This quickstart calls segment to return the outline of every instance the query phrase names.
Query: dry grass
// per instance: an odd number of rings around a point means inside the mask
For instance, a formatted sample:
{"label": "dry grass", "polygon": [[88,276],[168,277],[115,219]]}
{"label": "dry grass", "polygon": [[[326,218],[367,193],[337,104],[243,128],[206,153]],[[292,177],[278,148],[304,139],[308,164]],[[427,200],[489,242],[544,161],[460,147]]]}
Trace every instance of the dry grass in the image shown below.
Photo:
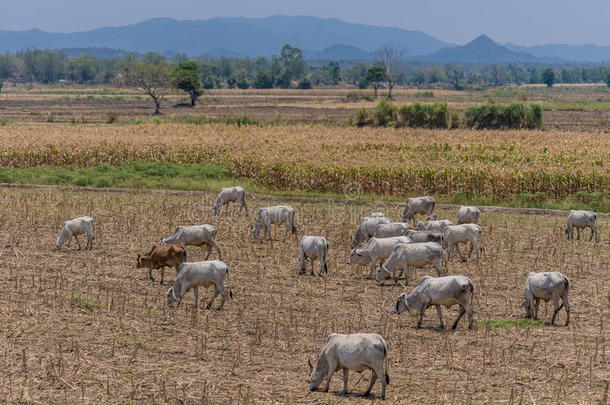
{"label": "dry grass", "polygon": [[[563,236],[564,216],[485,213],[481,219],[485,251],[480,263],[449,263],[450,273],[468,275],[475,283],[477,331],[466,331],[464,320],[455,333],[438,331],[435,310],[427,311],[422,330],[416,330],[413,317],[390,314],[396,298],[406,288],[392,286],[382,287],[362,279],[358,270],[346,265],[349,239],[360,215],[382,210],[396,219],[399,208],[286,201],[296,208],[300,234],[322,234],[331,242],[328,277],[299,276],[293,260],[299,253],[294,239],[262,243],[249,240],[253,218],[213,217],[210,209],[214,196],[205,194],[184,196],[4,189],[0,197],[3,276],[0,281],[1,326],[0,395],[6,402],[35,403],[81,402],[112,403],[370,403],[370,399],[338,396],[342,379],[336,374],[329,393],[309,393],[306,361],[317,354],[329,332],[378,332],[389,342],[391,383],[385,403],[525,403],[600,403],[610,374],[608,345],[610,240],[607,217],[600,218],[601,243],[569,242]],[[165,309],[165,287],[150,283],[146,272],[135,269],[136,254],[144,251],[178,224],[211,223],[219,227],[218,240],[230,269],[234,300],[228,300],[223,311],[193,311],[191,292],[179,308]],[[521,319],[522,286],[528,271],[560,270],[571,279],[572,324],[567,328],[485,329],[482,321]],[[63,219],[84,214],[95,217],[94,251],[51,250]],[[366,384],[351,373],[349,391],[363,392]],[[417,269],[411,280],[433,273],[431,268]],[[190,260],[202,260],[203,254],[197,249],[189,249]],[[250,200],[251,211],[271,201]],[[548,322],[551,306],[542,307],[541,316]],[[447,323],[457,315],[455,310],[444,310]],[[453,218],[455,212],[441,211],[439,216]],[[566,315],[561,311],[558,322],[563,323]],[[173,269],[165,274],[173,280]]]}
{"label": "dry grass", "polygon": [[210,162],[226,166],[234,177],[247,177],[272,188],[342,193],[353,182],[360,183],[363,192],[391,195],[401,195],[419,192],[448,195],[458,192],[476,196],[485,194],[503,198],[522,193],[543,193],[546,197],[560,199],[580,191],[607,193],[610,186],[610,134],[602,133],[543,131],[415,130],[411,129],[341,128],[310,124],[237,127],[233,125],[215,124],[201,126],[181,124],[149,124],[125,126],[7,125],[0,127],[0,165],[15,167],[45,164],[61,166],[68,164],[91,166],[103,163],[118,164],[127,160],[168,161],[176,163]]}

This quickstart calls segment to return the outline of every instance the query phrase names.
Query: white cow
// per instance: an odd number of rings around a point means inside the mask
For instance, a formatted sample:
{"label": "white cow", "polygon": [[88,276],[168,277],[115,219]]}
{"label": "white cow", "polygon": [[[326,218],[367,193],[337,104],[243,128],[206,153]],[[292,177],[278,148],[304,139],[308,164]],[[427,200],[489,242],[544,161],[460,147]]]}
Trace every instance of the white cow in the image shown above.
{"label": "white cow", "polygon": [[232,293],[230,287],[230,275],[228,266],[224,262],[217,260],[212,261],[192,262],[185,262],[181,264],[179,273],[175,280],[174,285],[167,291],[167,305],[170,306],[177,301],[180,303],[185,294],[193,288],[195,299],[195,307],[198,307],[198,300],[199,296],[198,287],[205,287],[214,286],[215,292],[210,302],[206,305],[206,309],[210,309],[215,298],[220,294],[222,299],[218,310],[223,308],[226,294],[224,284],[225,275],[228,281],[227,288],[232,299]]}
{"label": "white cow", "polygon": [[474,291],[474,287],[472,281],[468,278],[464,276],[448,276],[435,278],[428,276],[424,276],[412,291],[400,295],[396,303],[395,313],[399,314],[405,310],[414,311],[419,311],[419,319],[416,327],[420,329],[425,310],[430,306],[435,305],[440,322],[440,328],[444,329],[441,306],[451,307],[456,304],[461,306],[459,315],[453,324],[452,329],[456,329],[458,322],[466,312],[469,318],[469,324],[468,328],[472,330],[473,320],[472,302]]}
{"label": "white cow", "polygon": [[[545,301],[553,300],[554,310],[551,321],[551,325],[553,325],[557,314],[561,308],[565,306],[567,316],[565,326],[568,326],[569,322],[570,309],[568,300],[569,290],[569,279],[561,273],[556,272],[542,272],[538,273],[530,272],[526,281],[524,290],[525,298],[521,308],[525,307],[527,318],[538,319],[538,311],[540,298]],[[562,305],[559,304],[559,298],[562,298]]]}
{"label": "white cow", "polygon": [[408,223],[400,222],[394,223],[378,224],[372,237],[379,238],[384,238],[402,236],[406,236],[411,229],[411,227]]}
{"label": "white cow", "polygon": [[289,232],[296,236],[297,229],[294,223],[294,217],[295,211],[291,206],[285,205],[281,205],[277,206],[274,206],[262,208],[258,210],[256,222],[252,232],[252,238],[257,239],[261,229],[264,229],[264,234],[268,234],[268,239],[271,240],[271,224],[275,224],[280,225],[284,222],[286,228],[285,239]]}
{"label": "white cow", "polygon": [[479,208],[472,206],[462,206],[458,209],[457,216],[457,225],[468,223],[472,223],[477,224],[481,212]]}
{"label": "white cow", "polygon": [[383,224],[388,224],[393,222],[392,220],[386,217],[380,213],[374,213],[370,216],[361,218],[360,224],[351,242],[351,248],[354,249],[362,243],[368,241],[374,234],[378,225]]}
{"label": "white cow", "polygon": [[323,391],[328,392],[333,372],[343,368],[343,394],[347,393],[348,370],[353,370],[360,373],[368,369],[372,370],[370,383],[363,396],[368,396],[376,380],[380,380],[382,387],[381,397],[385,399],[386,386],[390,383],[388,372],[389,363],[387,342],[379,335],[372,333],[360,333],[347,335],[333,333],[329,335],[314,368],[308,359],[310,381],[310,390],[313,391],[317,389],[324,379],[328,380]]}
{"label": "white cow", "polygon": [[92,243],[94,239],[93,230],[94,223],[92,217],[87,216],[80,217],[68,220],[63,223],[61,231],[56,241],[56,248],[59,249],[64,243],[68,242],[69,245],[73,236],[78,245],[78,250],[81,250],[81,245],[76,235],[87,234],[87,243],[85,249],[92,250]]}
{"label": "white cow", "polygon": [[426,231],[435,231],[443,233],[445,228],[449,226],[453,225],[453,222],[449,220],[431,220],[426,222],[418,221],[416,226],[417,230]]}
{"label": "white cow", "polygon": [[328,255],[329,244],[326,238],[321,236],[304,235],[300,242],[300,255],[298,260],[300,264],[300,270],[299,274],[305,273],[307,260],[311,262],[311,275],[314,275],[313,261],[317,258],[320,262],[320,274],[328,272],[326,260],[327,253]]}
{"label": "white cow", "polygon": [[441,232],[433,231],[418,231],[412,230],[407,232],[406,236],[412,239],[413,243],[435,242],[442,245],[443,236]]}
{"label": "white cow", "polygon": [[567,226],[565,232],[569,239],[573,239],[573,228],[576,227],[577,229],[577,240],[580,240],[581,232],[584,232],[584,228],[590,227],[591,231],[590,242],[595,234],[596,240],[598,242],[598,237],[596,225],[596,221],[597,217],[596,213],[591,211],[579,210],[571,210],[568,217]]}
{"label": "white cow", "polygon": [[378,259],[384,260],[390,257],[395,246],[400,243],[412,243],[410,238],[403,236],[397,236],[399,237],[379,238],[372,237],[364,247],[355,249],[352,250],[348,263],[350,265],[354,264],[359,265],[363,265],[370,264],[370,270],[367,278],[370,279],[373,277],[373,272]]}
{"label": "white cow", "polygon": [[461,253],[458,246],[459,243],[471,243],[468,258],[469,259],[474,249],[478,260],[480,256],[478,242],[478,238],[482,235],[482,230],[480,226],[472,223],[467,224],[464,224],[446,227],[443,234],[443,241],[442,245],[444,249],[447,249],[447,259],[449,260],[452,252],[455,247],[462,261],[466,261],[466,260]]}
{"label": "white cow", "polygon": [[435,206],[435,202],[434,198],[428,196],[422,197],[408,198],[402,216],[402,221],[407,222],[410,220],[415,221],[415,214],[424,214],[429,216],[433,214]]}
{"label": "white cow", "polygon": [[199,246],[207,245],[208,251],[205,260],[209,258],[213,246],[217,251],[219,256],[219,260],[222,260],[221,252],[215,240],[217,232],[217,227],[207,224],[202,225],[186,226],[181,226],[177,227],[172,235],[162,238],[159,243],[161,245],[178,244],[184,247],[188,245]]}
{"label": "white cow", "polygon": [[444,276],[445,274],[441,261],[444,259],[444,253],[442,247],[438,243],[433,242],[406,244],[399,244],[395,246],[389,258],[379,268],[377,274],[376,281],[379,282],[388,278],[392,272],[396,284],[398,279],[396,273],[400,272],[405,274],[405,284],[408,285],[409,271],[409,266],[415,266],[420,267],[432,263],[436,269],[438,276]]}
{"label": "white cow", "polygon": [[215,216],[219,214],[223,205],[226,205],[226,215],[228,215],[228,210],[230,202],[240,203],[239,212],[239,216],[245,207],[246,215],[248,215],[248,210],[245,199],[246,195],[245,191],[242,187],[236,186],[237,187],[222,188],[214,205],[212,208],[214,210]]}

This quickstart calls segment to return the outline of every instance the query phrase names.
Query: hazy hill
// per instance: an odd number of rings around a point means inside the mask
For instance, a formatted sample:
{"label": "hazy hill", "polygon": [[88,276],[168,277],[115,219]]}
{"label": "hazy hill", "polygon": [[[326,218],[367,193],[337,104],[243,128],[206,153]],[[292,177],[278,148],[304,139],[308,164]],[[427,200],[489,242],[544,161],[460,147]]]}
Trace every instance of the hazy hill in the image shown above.
{"label": "hazy hill", "polygon": [[448,62],[477,63],[513,63],[538,62],[539,60],[530,54],[512,51],[505,47],[498,44],[485,35],[481,35],[466,45],[461,46],[444,48],[427,55],[411,57],[412,60],[443,63]]}
{"label": "hazy hill", "polygon": [[[106,27],[90,31],[71,33],[51,33],[38,30],[18,31],[0,31],[0,51],[10,50],[14,51],[30,47],[55,49],[70,48],[108,48],[142,52],[150,51],[163,52],[184,52],[191,56],[214,55],[224,52],[242,56],[268,56],[279,53],[282,46],[287,43],[307,51],[321,51],[336,45],[358,48],[367,53],[389,44],[405,50],[406,56],[430,53],[449,45],[423,32],[350,23],[335,19],[325,19],[314,17],[298,17],[274,16],[259,19],[245,18],[215,18],[207,20],[177,20],[166,18],[155,18],[136,24],[118,27]],[[332,52],[326,54],[332,58]]]}
{"label": "hazy hill", "polygon": [[576,45],[556,44],[552,44],[529,46],[520,46],[509,43],[503,45],[512,51],[525,52],[539,58],[555,58],[560,57],[563,59],[571,61],[594,62],[599,62],[610,61],[610,46],[599,46],[591,44]]}

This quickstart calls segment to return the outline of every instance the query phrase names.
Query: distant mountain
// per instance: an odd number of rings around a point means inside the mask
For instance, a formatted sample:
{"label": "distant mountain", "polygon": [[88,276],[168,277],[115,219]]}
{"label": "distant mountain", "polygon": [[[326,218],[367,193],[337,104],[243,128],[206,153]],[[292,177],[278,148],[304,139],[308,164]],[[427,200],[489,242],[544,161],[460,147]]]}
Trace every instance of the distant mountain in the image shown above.
{"label": "distant mountain", "polygon": [[529,46],[520,46],[509,43],[503,45],[510,50],[518,52],[525,52],[539,58],[561,58],[568,61],[595,62],[606,62],[610,61],[610,46],[599,46],[591,44],[575,45],[557,44],[553,44]]}
{"label": "distant mountain", "polygon": [[103,59],[110,59],[124,56],[128,51],[123,50],[119,49],[112,49],[104,47],[100,48],[92,47],[88,47],[86,48],[65,48],[57,50],[72,58],[81,56],[85,54],[96,58]]}
{"label": "distant mountain", "polygon": [[36,29],[25,31],[0,31],[0,51],[14,51],[26,48],[47,48],[51,49],[72,48],[109,48],[140,52],[153,51],[163,53],[168,51],[174,53],[183,52],[191,56],[229,54],[243,56],[268,56],[279,53],[283,45],[288,44],[310,51],[322,51],[338,45],[353,47],[368,53],[388,44],[397,45],[408,55],[427,54],[450,45],[422,32],[350,23],[339,20],[302,16],[293,17],[283,16],[274,16],[260,19],[242,18],[215,18],[207,20],[177,20],[166,18],[155,18],[136,24],[118,27],[106,27],[90,31],[71,33],[48,33]]}
{"label": "distant mountain", "polygon": [[485,35],[481,35],[466,45],[453,47],[444,48],[427,55],[410,57],[410,60],[442,63],[449,62],[474,63],[511,63],[540,62],[537,58],[527,53],[518,52],[512,51],[505,47],[498,44]]}

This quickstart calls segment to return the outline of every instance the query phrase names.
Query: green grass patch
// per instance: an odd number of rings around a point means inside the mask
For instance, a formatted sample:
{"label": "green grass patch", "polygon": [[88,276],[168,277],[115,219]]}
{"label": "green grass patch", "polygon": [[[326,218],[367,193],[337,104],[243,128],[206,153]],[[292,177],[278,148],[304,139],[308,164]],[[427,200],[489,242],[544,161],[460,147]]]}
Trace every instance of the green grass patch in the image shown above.
{"label": "green grass patch", "polygon": [[91,298],[87,297],[82,297],[78,295],[71,294],[70,301],[73,306],[80,308],[85,309],[93,313],[98,309],[102,307],[102,305]]}
{"label": "green grass patch", "polygon": [[505,320],[497,320],[490,319],[478,322],[482,327],[490,330],[499,329],[513,329],[517,328],[521,329],[534,328],[539,328],[544,327],[544,324],[539,321],[531,319]]}
{"label": "green grass patch", "polygon": [[575,111],[610,111],[610,102],[583,101],[579,101],[575,102],[557,102],[543,103],[542,106],[543,110],[552,110]]}

